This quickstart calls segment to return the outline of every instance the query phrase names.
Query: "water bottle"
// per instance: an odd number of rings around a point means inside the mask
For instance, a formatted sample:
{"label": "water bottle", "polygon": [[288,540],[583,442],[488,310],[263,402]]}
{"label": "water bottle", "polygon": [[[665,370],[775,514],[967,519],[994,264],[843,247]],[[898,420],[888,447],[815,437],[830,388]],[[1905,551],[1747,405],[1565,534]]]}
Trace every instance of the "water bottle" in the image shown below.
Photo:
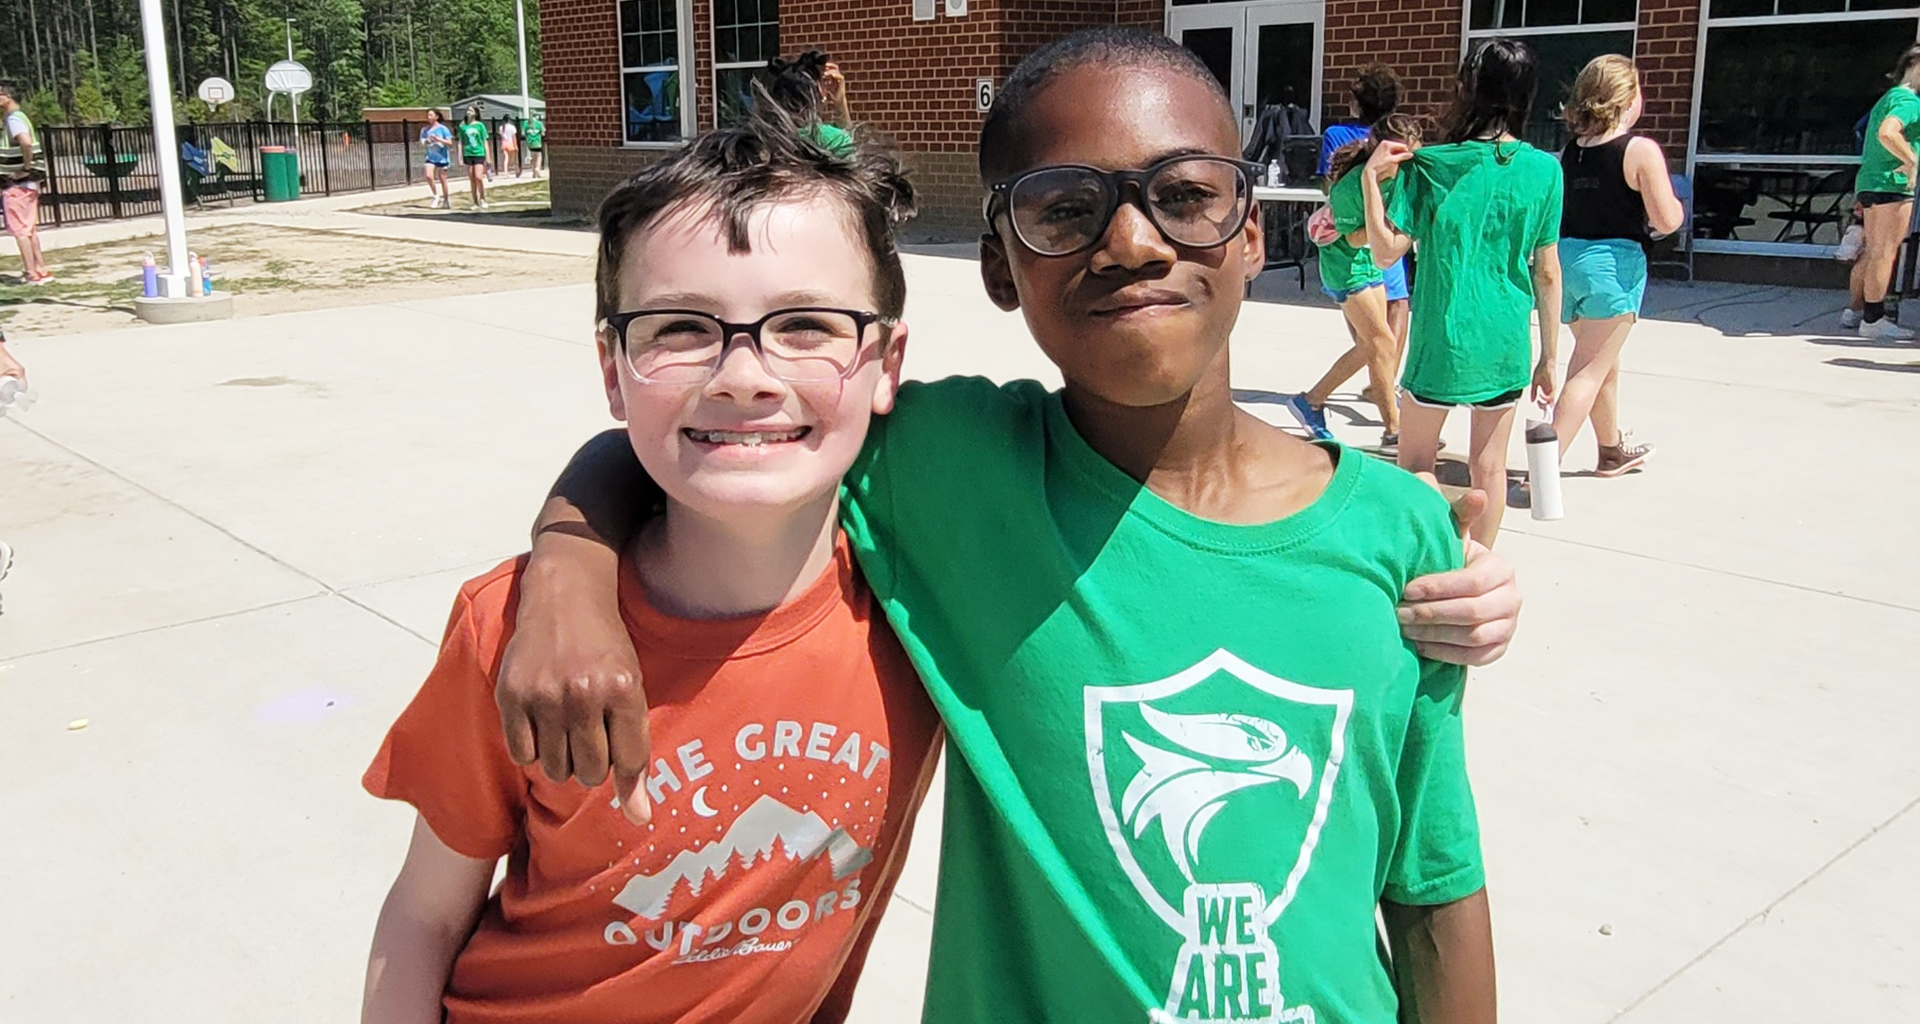
{"label": "water bottle", "polygon": [[1267,185],[1271,187],[1280,187],[1284,182],[1284,171],[1281,163],[1276,156],[1267,163]]}
{"label": "water bottle", "polygon": [[0,377],[0,417],[6,416],[9,411],[16,409],[23,412],[28,410],[36,399],[36,395],[28,389],[26,383],[19,378],[11,376]]}
{"label": "water bottle", "polygon": [[143,258],[142,267],[142,295],[146,298],[153,298],[159,296],[159,287],[156,263],[151,253],[146,253]]}
{"label": "water bottle", "polygon": [[198,294],[201,283],[201,262],[197,253],[190,252],[186,269],[186,295],[190,297]]}
{"label": "water bottle", "polygon": [[1551,422],[1544,420],[1529,420],[1525,434],[1531,496],[1531,515],[1534,520],[1558,520],[1564,516],[1559,465],[1560,457],[1557,435]]}
{"label": "water bottle", "polygon": [[210,260],[205,260],[201,263],[200,294],[204,296],[211,296],[213,292],[213,266]]}

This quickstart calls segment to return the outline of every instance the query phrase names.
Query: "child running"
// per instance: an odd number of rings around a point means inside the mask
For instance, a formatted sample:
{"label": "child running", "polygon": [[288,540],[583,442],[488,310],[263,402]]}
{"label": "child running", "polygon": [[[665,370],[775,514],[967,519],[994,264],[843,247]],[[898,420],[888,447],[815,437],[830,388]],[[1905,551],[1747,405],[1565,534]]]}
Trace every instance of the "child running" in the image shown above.
{"label": "child running", "polygon": [[[1425,660],[1401,637],[1394,610],[1407,580],[1459,564],[1445,503],[1415,477],[1337,445],[1304,443],[1233,405],[1227,340],[1265,249],[1233,111],[1217,81],[1195,55],[1155,32],[1103,28],[1067,36],[1030,55],[1010,75],[981,133],[980,170],[991,186],[981,274],[995,304],[1020,311],[1066,387],[960,379],[904,388],[846,480],[843,522],[877,595],[943,715],[951,741],[944,840],[924,1022],[1331,1021],[1384,1024],[1402,1019],[1494,1020],[1492,945],[1474,812],[1462,755],[1460,668]],[[560,623],[587,649],[617,659],[627,631],[608,628],[617,561],[591,538],[641,516],[639,468],[610,449],[582,453],[543,518],[520,627],[549,669]],[[514,749],[531,750],[524,692],[502,703]],[[540,728],[541,756],[564,762],[568,747]],[[1383,913],[1391,967],[1377,944],[1376,913]]]}
{"label": "child running", "polygon": [[453,133],[443,122],[440,112],[435,108],[427,111],[428,123],[421,133],[420,140],[424,148],[424,162],[423,171],[429,188],[432,208],[443,208],[450,207],[447,172],[450,162],[450,154],[454,139]]}
{"label": "child running", "polygon": [[[1385,269],[1381,277],[1385,293],[1387,322],[1392,334],[1391,368],[1381,385],[1370,344],[1363,341],[1351,315],[1345,319],[1354,346],[1340,356],[1314,388],[1288,399],[1288,409],[1316,440],[1332,439],[1325,420],[1325,406],[1333,392],[1363,368],[1371,370],[1368,384],[1359,397],[1380,409],[1384,427],[1380,450],[1391,456],[1397,449],[1398,421],[1395,383],[1408,332],[1408,286],[1405,257]],[[1367,140],[1399,106],[1399,80],[1391,69],[1377,62],[1362,69],[1351,84],[1350,109],[1357,123],[1329,125],[1323,136],[1317,172],[1330,192],[1337,176],[1332,173],[1335,155],[1347,146]],[[1311,239],[1323,247],[1339,235],[1332,230],[1330,206],[1323,233]],[[1322,264],[1323,290],[1346,306],[1327,280]],[[1358,177],[1352,181],[1353,199],[1357,201]]]}
{"label": "child running", "polygon": [[[911,189],[894,159],[870,152],[851,162],[798,142],[793,124],[751,123],[709,135],[619,187],[600,209],[599,363],[611,412],[627,423],[622,441],[664,492],[664,511],[622,551],[619,606],[624,643],[638,646],[655,705],[648,715],[662,754],[647,784],[660,818],[646,831],[628,823],[610,784],[591,790],[553,783],[510,762],[494,708],[494,683],[527,568],[514,559],[461,588],[435,668],[390,733],[364,779],[368,791],[417,808],[412,845],[379,918],[368,969],[363,1022],[393,1024],[450,1022],[801,1024],[842,1019],[936,762],[938,720],[900,647],[885,628],[836,525],[838,484],[862,449],[870,418],[891,408],[905,342],[903,273],[890,225],[911,208]],[[488,897],[499,858],[507,857],[506,881]]]}
{"label": "child running", "polygon": [[[1379,140],[1391,140],[1411,145],[1419,143],[1421,125],[1408,115],[1391,115],[1374,126],[1370,134],[1337,150],[1329,167],[1327,234],[1313,238],[1320,247],[1318,264],[1324,292],[1339,303],[1354,344],[1310,390],[1294,399],[1294,412],[1320,438],[1332,436],[1325,429],[1322,407],[1333,392],[1353,374],[1356,361],[1368,368],[1371,398],[1381,414],[1384,427],[1379,446],[1386,453],[1396,452],[1399,442],[1399,413],[1395,396],[1400,350],[1398,334],[1391,310],[1393,303],[1387,272],[1377,266],[1367,245],[1365,202],[1358,169],[1364,166]],[[1392,189],[1391,180],[1382,189]]]}
{"label": "child running", "polygon": [[1606,54],[1589,62],[1577,77],[1563,116],[1573,137],[1562,154],[1564,197],[1559,254],[1564,276],[1563,316],[1574,337],[1574,348],[1553,417],[1562,457],[1590,419],[1598,446],[1595,475],[1616,477],[1642,466],[1653,455],[1654,446],[1636,443],[1618,425],[1618,375],[1622,349],[1641,309],[1648,273],[1644,247],[1654,233],[1665,235],[1681,228],[1685,212],[1673,189],[1665,156],[1654,140],[1630,133],[1644,108],[1637,67],[1630,58]]}
{"label": "child running", "polygon": [[[1497,498],[1471,529],[1478,542],[1491,547],[1498,534],[1507,493],[1506,458],[1517,403],[1528,390],[1529,319],[1537,307],[1541,349],[1531,376],[1534,401],[1544,404],[1553,400],[1561,297],[1558,251],[1563,181],[1557,162],[1512,134],[1527,123],[1538,83],[1534,53],[1522,42],[1496,38],[1478,46],[1460,67],[1457,100],[1441,131],[1446,143],[1414,151],[1404,143],[1381,141],[1363,173],[1368,239],[1376,264],[1383,266],[1403,256],[1416,239],[1422,244],[1414,297],[1408,361],[1402,383],[1400,466],[1421,474],[1433,473],[1441,428],[1453,407],[1466,404],[1471,410],[1469,464],[1471,487]],[[1397,174],[1402,178],[1389,211],[1381,182]]]}

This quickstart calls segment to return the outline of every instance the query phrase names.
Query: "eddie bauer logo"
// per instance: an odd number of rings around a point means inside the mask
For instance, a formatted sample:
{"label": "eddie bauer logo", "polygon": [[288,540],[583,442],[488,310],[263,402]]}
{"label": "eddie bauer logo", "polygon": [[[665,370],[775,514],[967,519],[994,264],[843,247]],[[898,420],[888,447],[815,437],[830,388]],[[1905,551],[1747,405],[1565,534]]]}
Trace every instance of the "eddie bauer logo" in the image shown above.
{"label": "eddie bauer logo", "polygon": [[1096,805],[1117,860],[1143,901],[1181,938],[1164,1006],[1150,1014],[1153,1024],[1211,1021],[1316,1024],[1311,1005],[1287,1006],[1282,989],[1283,966],[1271,932],[1300,888],[1327,817],[1342,757],[1353,692],[1306,686],[1273,676],[1221,649],[1175,676],[1149,683],[1084,688],[1088,759]]}

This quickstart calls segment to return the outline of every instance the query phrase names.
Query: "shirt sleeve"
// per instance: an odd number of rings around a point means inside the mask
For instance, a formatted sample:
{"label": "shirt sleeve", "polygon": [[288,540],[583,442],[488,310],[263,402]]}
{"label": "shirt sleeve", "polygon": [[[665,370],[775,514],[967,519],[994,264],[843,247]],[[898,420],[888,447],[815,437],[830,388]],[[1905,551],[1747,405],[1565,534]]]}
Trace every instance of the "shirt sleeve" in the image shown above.
{"label": "shirt sleeve", "polygon": [[455,603],[437,661],[418,693],[392,727],[362,780],[370,794],[411,804],[446,846],[468,857],[491,860],[509,854],[522,832],[527,786],[523,771],[509,758],[493,693],[493,674],[504,646],[504,630],[498,627],[510,618],[510,610],[497,614],[497,621],[482,623],[471,594],[465,588]]}
{"label": "shirt sleeve", "polygon": [[1558,162],[1540,153],[1542,170],[1540,176],[1547,187],[1548,196],[1542,200],[1537,224],[1529,251],[1558,243],[1561,231],[1564,199],[1564,174]]}

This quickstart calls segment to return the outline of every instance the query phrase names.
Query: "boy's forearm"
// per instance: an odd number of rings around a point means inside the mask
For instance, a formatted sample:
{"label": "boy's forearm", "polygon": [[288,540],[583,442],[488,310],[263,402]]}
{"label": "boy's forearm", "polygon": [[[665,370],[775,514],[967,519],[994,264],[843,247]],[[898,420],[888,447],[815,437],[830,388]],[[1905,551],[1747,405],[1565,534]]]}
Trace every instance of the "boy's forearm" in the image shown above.
{"label": "boy's forearm", "polygon": [[1490,916],[1485,889],[1460,900],[1431,906],[1414,906],[1383,902],[1382,909],[1402,1024],[1495,1024],[1497,1013],[1494,960]]}
{"label": "boy's forearm", "polygon": [[662,494],[641,467],[624,432],[614,428],[595,436],[578,450],[558,477],[536,521],[533,538],[536,554],[541,550],[543,538],[553,535],[583,537],[615,551],[623,550],[643,515],[657,508]]}

